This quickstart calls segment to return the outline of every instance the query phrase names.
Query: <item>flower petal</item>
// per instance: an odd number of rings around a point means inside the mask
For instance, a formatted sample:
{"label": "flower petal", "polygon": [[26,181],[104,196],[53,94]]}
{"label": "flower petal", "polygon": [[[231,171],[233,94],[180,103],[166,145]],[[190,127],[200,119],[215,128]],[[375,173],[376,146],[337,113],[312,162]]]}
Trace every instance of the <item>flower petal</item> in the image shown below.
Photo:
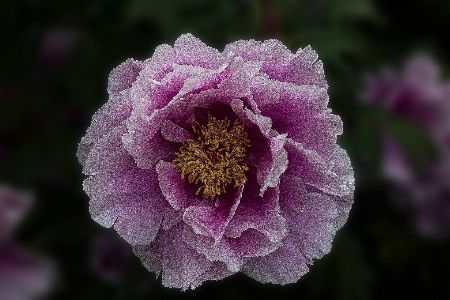
{"label": "flower petal", "polygon": [[336,173],[332,172],[321,157],[314,151],[305,149],[302,144],[293,141],[288,139],[285,147],[288,153],[289,165],[288,174],[294,174],[300,177],[306,186],[313,187],[327,194],[341,196],[353,193],[353,183],[342,180]]}
{"label": "flower petal", "polygon": [[187,225],[191,226],[195,233],[214,238],[215,243],[218,243],[222,237],[226,227],[232,219],[239,204],[241,199],[244,186],[242,183],[238,189],[228,189],[226,193],[219,196],[216,205],[191,206],[184,211],[183,220]]}
{"label": "flower petal", "polygon": [[259,186],[256,181],[256,175],[249,174],[248,182],[246,183],[240,204],[237,208],[235,213],[228,225],[225,232],[226,236],[233,238],[236,238],[242,235],[248,229],[254,229],[265,235],[270,242],[275,243],[282,241],[286,234],[287,230],[286,225],[286,221],[281,214],[278,200],[279,192],[277,188],[269,188],[264,196],[258,195]]}
{"label": "flower petal", "polygon": [[164,196],[167,202],[176,210],[183,210],[193,205],[198,204],[199,200],[193,196],[189,196],[186,192],[185,187],[185,183],[180,174],[176,166],[169,162],[161,161],[156,165],[156,170],[158,174],[159,185]]}
{"label": "flower petal", "polygon": [[323,66],[322,62],[318,60],[318,56],[316,52],[309,46],[303,49],[299,49],[292,60],[283,68],[283,75],[278,79],[281,81],[294,83],[298,85],[313,85],[321,87],[327,88],[327,85],[324,74]]}
{"label": "flower petal", "polygon": [[117,94],[126,89],[130,88],[132,84],[136,79],[140,71],[144,68],[144,64],[142,62],[132,59],[128,59],[117,67],[112,70],[109,76],[108,81],[108,86],[107,90],[110,95]]}
{"label": "flower petal", "polygon": [[131,99],[129,95],[129,91],[125,91],[121,93],[113,96],[112,95],[109,101],[100,108],[94,115],[90,127],[86,130],[86,134],[82,139],[78,147],[77,156],[80,163],[84,166],[85,162],[90,151],[94,144],[100,139],[122,123],[125,119],[129,117],[132,109],[131,104]]}
{"label": "flower petal", "polygon": [[306,197],[303,210],[299,212],[292,210],[283,204],[281,204],[282,211],[287,221],[289,230],[288,234],[292,239],[298,250],[308,259],[317,259],[328,253],[331,249],[331,244],[337,229],[334,225],[338,212],[336,203],[329,197],[323,194],[313,193],[309,193]]}
{"label": "flower petal", "polygon": [[264,62],[261,68],[261,71],[267,74],[272,78],[278,78],[282,73],[282,66],[288,63],[293,57],[293,55],[287,47],[277,40],[272,39],[261,42],[253,40],[240,40],[229,44],[225,46],[224,54],[242,57],[246,61],[260,61]]}
{"label": "flower petal", "polygon": [[225,236],[217,243],[210,237],[195,233],[188,225],[183,232],[183,240],[200,253],[204,255],[209,261],[220,261],[225,263],[231,272],[236,272],[240,270],[244,262],[248,257],[263,256],[268,254],[274,251],[282,245],[282,243],[272,243],[265,235],[254,229],[249,229],[242,233],[241,237],[235,238],[230,238]]}
{"label": "flower petal", "polygon": [[217,50],[213,48],[208,46],[200,40],[191,34],[183,34],[176,40],[174,46],[176,61],[179,64],[199,66],[206,68],[212,69],[216,69],[220,67],[225,61],[225,57]]}
{"label": "flower petal", "polygon": [[242,267],[241,271],[252,278],[263,283],[271,283],[284,285],[297,282],[302,276],[308,272],[308,267],[307,265],[309,262],[294,245],[288,236],[284,242],[283,240],[283,246],[271,253],[265,256],[250,258]]}
{"label": "flower petal", "polygon": [[182,223],[166,231],[160,231],[155,241],[149,245],[137,245],[133,247],[133,251],[141,260],[144,266],[150,271],[154,272],[158,277],[161,272],[162,282],[164,286],[178,288],[185,290],[191,286],[198,286],[200,281],[199,277],[210,269],[212,263],[203,256],[190,247],[183,241],[181,233],[183,229]]}
{"label": "flower petal", "polygon": [[175,123],[169,120],[166,120],[163,124],[161,128],[161,133],[166,140],[174,142],[178,142],[180,143],[185,142],[190,139],[194,141],[195,137],[194,134]]}

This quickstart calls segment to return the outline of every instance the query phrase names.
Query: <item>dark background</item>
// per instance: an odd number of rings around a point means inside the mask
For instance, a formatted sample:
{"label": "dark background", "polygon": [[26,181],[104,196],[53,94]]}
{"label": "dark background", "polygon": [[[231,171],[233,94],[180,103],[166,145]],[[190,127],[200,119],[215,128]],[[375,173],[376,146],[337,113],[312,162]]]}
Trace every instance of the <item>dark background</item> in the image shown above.
{"label": "dark background", "polygon": [[[378,72],[385,63],[398,69],[410,55],[418,51],[430,53],[438,62],[444,77],[450,78],[450,40],[447,35],[450,25],[450,2],[418,0],[288,0],[284,1],[230,0],[217,1],[195,0],[160,1],[152,0],[117,1],[113,0],[16,0],[0,2],[0,183],[33,191],[36,201],[16,235],[17,242],[31,250],[51,258],[58,264],[60,282],[49,298],[59,299],[292,299],[450,299],[450,239],[431,239],[422,237],[412,229],[408,215],[396,208],[389,197],[388,185],[382,177],[380,169],[381,148],[378,128],[381,122],[379,109],[362,104],[359,97],[364,87],[363,74],[368,71]],[[225,44],[240,39],[278,38],[294,52],[300,47],[311,45],[323,62],[329,87],[330,107],[344,119],[344,133],[337,141],[348,152],[355,170],[356,187],[355,202],[348,222],[335,238],[331,253],[314,263],[309,272],[296,283],[286,286],[264,285],[239,273],[219,282],[207,282],[195,290],[184,292],[164,287],[132,255],[127,263],[120,281],[113,283],[105,281],[91,270],[92,241],[107,230],[91,220],[88,210],[88,198],[82,190],[83,176],[75,155],[77,146],[96,110],[107,101],[107,76],[112,69],[130,57],[143,60],[151,56],[156,46],[163,43],[173,44],[179,34],[190,32],[209,45],[222,50]],[[416,138],[412,127],[409,148],[427,152],[420,138]],[[390,126],[408,126],[399,121]],[[50,42],[52,33],[56,42]]]}

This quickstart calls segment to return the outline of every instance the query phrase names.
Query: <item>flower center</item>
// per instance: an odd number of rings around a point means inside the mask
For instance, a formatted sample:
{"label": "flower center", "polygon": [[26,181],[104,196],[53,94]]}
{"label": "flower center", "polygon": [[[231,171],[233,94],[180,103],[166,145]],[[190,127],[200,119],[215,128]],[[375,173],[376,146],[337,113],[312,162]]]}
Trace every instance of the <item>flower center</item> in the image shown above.
{"label": "flower center", "polygon": [[234,186],[238,187],[242,181],[246,181],[245,171],[250,168],[243,161],[246,155],[246,151],[250,144],[247,134],[241,121],[237,118],[231,128],[229,119],[219,120],[214,117],[208,112],[208,121],[206,125],[201,125],[193,126],[193,130],[197,137],[197,141],[189,140],[183,143],[179,149],[179,151],[175,153],[176,157],[172,162],[178,169],[183,179],[187,176],[188,182],[201,185],[196,192],[196,196],[201,192],[203,198],[214,199],[216,196],[226,192],[226,187],[234,181]]}

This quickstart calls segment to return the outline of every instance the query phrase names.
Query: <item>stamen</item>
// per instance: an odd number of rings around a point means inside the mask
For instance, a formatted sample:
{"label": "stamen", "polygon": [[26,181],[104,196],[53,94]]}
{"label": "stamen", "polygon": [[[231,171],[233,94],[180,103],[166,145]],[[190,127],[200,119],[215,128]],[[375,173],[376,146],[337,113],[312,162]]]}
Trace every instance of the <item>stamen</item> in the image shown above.
{"label": "stamen", "polygon": [[229,130],[230,122],[227,117],[223,120],[219,120],[214,117],[208,112],[208,121],[206,125],[201,125],[193,126],[193,130],[197,137],[197,141],[189,140],[182,144],[172,163],[177,166],[182,178],[187,177],[188,182],[202,185],[196,190],[196,195],[202,194],[203,198],[214,199],[216,196],[226,192],[226,187],[234,181],[234,187],[238,187],[242,182],[247,180],[245,173],[249,168],[243,161],[246,155],[247,148],[251,146],[247,134],[241,121],[237,118]]}

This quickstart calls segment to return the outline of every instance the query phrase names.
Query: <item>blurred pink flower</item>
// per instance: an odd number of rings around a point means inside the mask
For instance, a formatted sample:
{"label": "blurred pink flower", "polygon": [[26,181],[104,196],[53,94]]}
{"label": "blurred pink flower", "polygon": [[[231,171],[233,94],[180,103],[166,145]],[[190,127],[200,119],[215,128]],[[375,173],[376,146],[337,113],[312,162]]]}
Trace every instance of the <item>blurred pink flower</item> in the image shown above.
{"label": "blurred pink flower", "polygon": [[439,142],[443,141],[450,133],[450,81],[441,81],[439,74],[439,70],[437,66],[430,57],[424,54],[418,54],[408,59],[402,72],[398,74],[390,68],[384,68],[380,75],[376,75],[370,74],[366,76],[366,85],[362,98],[369,103],[380,105],[395,115],[405,118],[422,126],[427,129],[432,136]]}
{"label": "blurred pink flower", "polygon": [[410,162],[401,146],[390,133],[384,131],[383,138],[384,151],[383,164],[383,168],[385,176],[393,185],[394,199],[399,207],[410,215],[414,226],[419,233],[427,237],[444,237],[450,233],[450,163],[448,155],[444,157],[436,163],[428,165],[424,174],[419,175]]}
{"label": "blurred pink flower", "polygon": [[404,119],[417,124],[426,130],[436,145],[439,153],[438,162],[428,163],[423,174],[419,174],[411,163],[405,151],[392,134],[385,129],[382,133],[382,138],[384,151],[383,162],[383,170],[386,177],[393,185],[396,203],[409,213],[416,229],[425,236],[432,237],[444,236],[450,233],[450,81],[445,81],[440,78],[438,68],[429,56],[421,54],[411,57],[406,63],[402,73],[398,74],[386,67],[379,76],[369,74],[363,96],[364,100],[374,104],[380,105],[393,114]]}
{"label": "blurred pink flower", "polygon": [[15,245],[12,236],[16,227],[30,207],[32,202],[32,197],[29,193],[19,192],[7,186],[0,186],[0,299],[15,300],[24,300],[39,299],[48,294],[55,284],[56,276],[56,269],[54,263],[48,259],[42,257]]}
{"label": "blurred pink flower", "polygon": [[84,189],[90,198],[91,217],[105,227],[113,227],[128,242],[147,268],[162,278],[163,285],[182,289],[195,288],[207,280],[218,280],[240,271],[263,283],[287,284],[295,282],[308,271],[308,265],[329,252],[335,234],[346,222],[353,201],[354,181],[353,172],[347,153],[336,144],[337,135],[342,134],[342,121],[328,109],[328,94],[322,63],[310,47],[300,49],[294,54],[278,40],[241,40],[227,45],[222,53],[189,34],[177,38],[173,47],[165,44],[157,47],[152,57],[144,61],[129,59],[111,72],[108,85],[109,101],[96,113],[79,146],[77,155],[86,175]]}

